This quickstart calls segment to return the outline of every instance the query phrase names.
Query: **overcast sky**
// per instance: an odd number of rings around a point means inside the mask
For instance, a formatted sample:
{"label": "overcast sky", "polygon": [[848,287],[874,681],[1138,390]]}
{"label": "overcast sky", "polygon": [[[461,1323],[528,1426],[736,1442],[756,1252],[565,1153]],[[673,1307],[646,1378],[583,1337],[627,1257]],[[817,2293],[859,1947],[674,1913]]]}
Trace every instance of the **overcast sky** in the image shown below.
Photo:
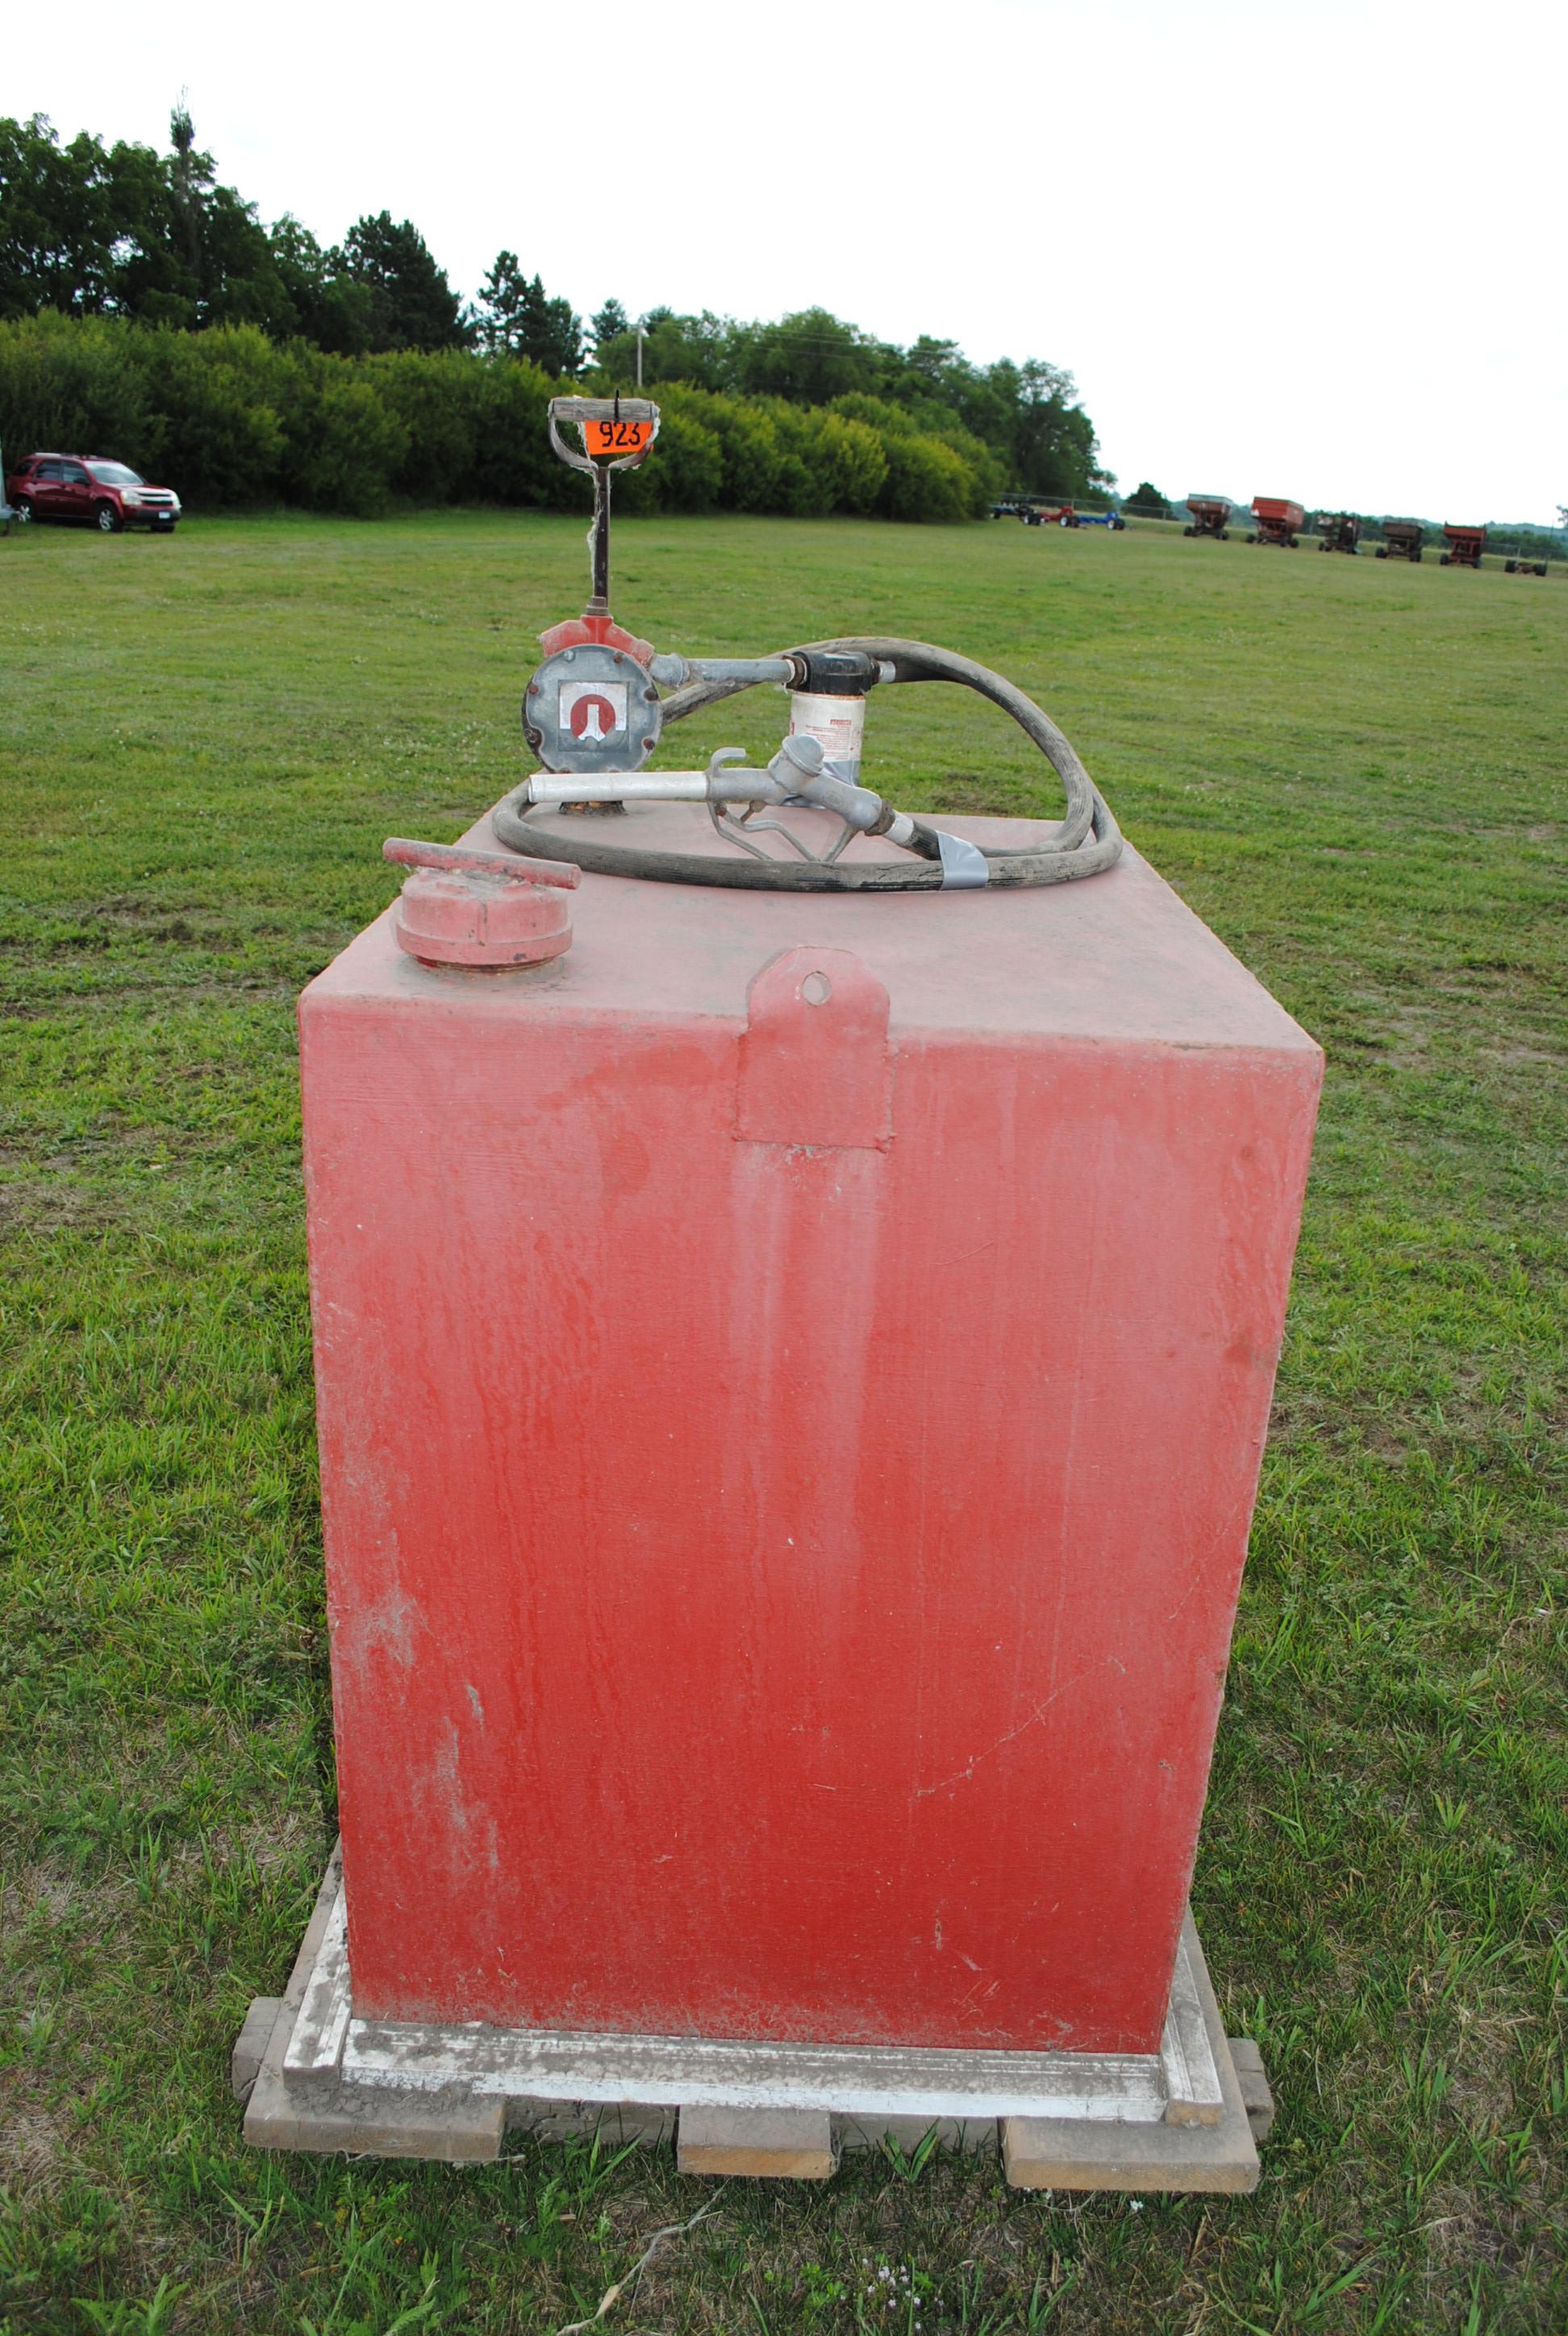
{"label": "overcast sky", "polygon": [[1552,520],[1568,495],[1568,343],[1563,161],[1568,59],[1564,0],[1247,0],[1247,5],[1128,0],[810,0],[763,11],[738,0],[590,0],[587,6],[436,6],[214,8],[208,0],[77,1],[68,36],[10,42],[3,109],[164,146],[170,103],[186,86],[200,142],[268,221],[289,209],[327,243],[365,210],[413,219],[459,289],[470,296],[503,245],[586,316],[612,293],[634,314],[659,303],[765,318],[818,303],[883,337],[951,336],[976,360],[1037,355],[1070,368],[1124,488],[1146,476],[1172,497],[1204,488],[1446,518]]}

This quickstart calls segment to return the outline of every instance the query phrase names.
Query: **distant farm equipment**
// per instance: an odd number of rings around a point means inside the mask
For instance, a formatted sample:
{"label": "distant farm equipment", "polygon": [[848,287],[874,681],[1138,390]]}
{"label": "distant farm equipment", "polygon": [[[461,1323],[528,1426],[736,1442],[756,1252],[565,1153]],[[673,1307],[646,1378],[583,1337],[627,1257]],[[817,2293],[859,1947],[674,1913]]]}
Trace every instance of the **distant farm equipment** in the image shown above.
{"label": "distant farm equipment", "polygon": [[1028,525],[1056,524],[1068,529],[1086,525],[1104,526],[1115,530],[1125,530],[1125,522],[1119,511],[1078,513],[1073,501],[1014,491],[1002,495],[990,506],[990,518],[1015,518]]}
{"label": "distant farm equipment", "polygon": [[1479,569],[1485,547],[1486,531],[1485,526],[1456,525],[1445,522],[1442,532],[1448,548],[1440,555],[1440,565],[1451,564]]}
{"label": "distant farm equipment", "polygon": [[[1364,519],[1354,511],[1314,511],[1310,521],[1302,504],[1291,499],[1259,495],[1252,499],[1246,542],[1299,549],[1303,530],[1316,538],[1320,550],[1356,556],[1364,549],[1372,549],[1378,560],[1422,561],[1432,524],[1411,519]],[[1125,531],[1130,520],[1155,517],[1180,523],[1184,538],[1228,541],[1231,520],[1242,515],[1244,507],[1222,495],[1195,493],[1178,503],[1154,506],[1144,499],[1086,511],[1073,500],[1013,489],[998,497],[989,508],[992,518],[1011,517],[1027,525]],[[1496,524],[1491,529],[1496,562],[1509,574],[1548,578],[1558,546],[1550,530]],[[1482,568],[1489,531],[1485,525],[1443,524],[1440,564]]]}
{"label": "distant farm equipment", "polygon": [[1254,498],[1251,508],[1255,522],[1255,530],[1247,536],[1247,542],[1269,544],[1293,549],[1299,547],[1299,532],[1304,522],[1304,510],[1300,504],[1288,500],[1259,496]]}
{"label": "distant farm equipment", "polygon": [[1424,530],[1417,521],[1384,521],[1382,530],[1384,540],[1376,552],[1377,560],[1401,559],[1418,564],[1423,557]]}
{"label": "distant farm equipment", "polygon": [[1192,515],[1192,522],[1183,528],[1183,535],[1190,537],[1206,537],[1220,540],[1228,540],[1228,521],[1232,507],[1227,500],[1205,497],[1189,497],[1186,507]]}

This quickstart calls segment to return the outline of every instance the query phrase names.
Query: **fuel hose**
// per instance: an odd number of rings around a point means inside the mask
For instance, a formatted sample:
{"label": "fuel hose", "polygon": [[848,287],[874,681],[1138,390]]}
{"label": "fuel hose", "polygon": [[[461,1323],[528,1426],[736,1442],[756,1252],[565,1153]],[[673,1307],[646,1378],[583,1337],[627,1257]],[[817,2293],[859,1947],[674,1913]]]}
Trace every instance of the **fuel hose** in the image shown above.
{"label": "fuel hose", "polygon": [[[1063,784],[1066,814],[1035,843],[1013,847],[981,846],[988,885],[1036,886],[1073,881],[1105,871],[1119,859],[1124,843],[1116,821],[1066,736],[1042,709],[1006,677],[952,651],[901,638],[848,637],[804,644],[783,656],[836,650],[862,653],[890,669],[891,684],[942,681],[970,688],[1008,713],[1041,750]],[[492,816],[493,832],[509,848],[540,857],[570,861],[588,872],[730,888],[824,891],[892,891],[942,889],[949,879],[941,859],[940,830],[917,818],[914,845],[907,861],[777,861],[649,850],[612,841],[604,832],[610,822],[573,821],[569,834],[527,817],[525,791],[520,790],[499,805]],[[706,708],[756,684],[742,679],[693,681],[661,701],[665,725]]]}

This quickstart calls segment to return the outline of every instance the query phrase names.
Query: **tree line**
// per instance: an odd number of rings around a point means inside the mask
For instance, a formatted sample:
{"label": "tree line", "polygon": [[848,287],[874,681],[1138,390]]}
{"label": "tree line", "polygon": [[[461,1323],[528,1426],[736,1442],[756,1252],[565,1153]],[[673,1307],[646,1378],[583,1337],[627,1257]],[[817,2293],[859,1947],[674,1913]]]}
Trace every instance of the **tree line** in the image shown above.
{"label": "tree line", "polygon": [[[555,461],[547,443],[546,404],[562,383],[525,359],[494,360],[461,349],[335,355],[303,341],[274,342],[254,325],[215,325],[200,333],[104,316],[71,318],[52,311],[0,324],[0,427],[13,453],[48,446],[113,454],[179,492],[189,511],[279,504],[372,518],[395,501],[422,505],[478,502],[565,509],[586,507],[588,482]],[[985,446],[955,428],[941,436],[920,429],[905,408],[851,393],[824,408],[733,396],[674,384],[659,388],[662,420],[657,459],[617,482],[618,509],[690,512],[726,510],[818,517],[839,512],[910,521],[953,521],[982,515],[994,490],[995,466]]]}
{"label": "tree line", "polygon": [[[620,301],[609,299],[587,324],[509,248],[499,252],[472,304],[461,299],[413,222],[366,213],[329,248],[289,214],[268,227],[236,189],[221,184],[182,101],[171,116],[169,151],[82,133],[63,144],[47,118],[0,119],[0,319],[15,326],[52,318],[159,334],[158,356],[97,337],[83,343],[83,379],[113,363],[144,382],[155,372],[212,382],[257,375],[253,341],[229,339],[227,357],[173,355],[174,339],[248,332],[280,353],[268,377],[276,392],[285,374],[379,401],[394,426],[378,433],[387,450],[412,429],[409,455],[385,461],[382,492],[433,501],[433,473],[463,474],[462,463],[421,464],[421,433],[387,384],[422,378],[424,404],[448,399],[466,412],[509,405],[505,384],[481,384],[479,374],[511,364],[591,389],[630,388],[638,370],[681,427],[733,444],[744,429],[775,446],[742,508],[818,508],[830,471],[802,450],[839,442],[823,419],[800,429],[782,418],[787,410],[869,430],[882,451],[883,482],[871,505],[911,517],[966,516],[1004,486],[1054,495],[1090,494],[1110,483],[1070,375],[1038,359],[974,365],[951,341],[922,335],[908,348],[881,340],[817,307],[768,325],[657,308],[634,324]],[[304,470],[279,458],[266,489],[240,486],[258,474],[249,461],[225,466],[208,447],[201,475],[220,501],[255,492],[305,493]],[[24,360],[55,378],[71,370],[57,336],[11,344],[10,370]],[[0,423],[13,445],[31,435],[22,410],[0,405]],[[727,507],[742,482],[721,453],[716,500]],[[361,484],[332,508],[368,508],[378,499]],[[696,462],[688,492],[706,496],[714,464]],[[911,482],[911,443],[924,443],[922,489]],[[660,464],[675,448],[667,427]]]}

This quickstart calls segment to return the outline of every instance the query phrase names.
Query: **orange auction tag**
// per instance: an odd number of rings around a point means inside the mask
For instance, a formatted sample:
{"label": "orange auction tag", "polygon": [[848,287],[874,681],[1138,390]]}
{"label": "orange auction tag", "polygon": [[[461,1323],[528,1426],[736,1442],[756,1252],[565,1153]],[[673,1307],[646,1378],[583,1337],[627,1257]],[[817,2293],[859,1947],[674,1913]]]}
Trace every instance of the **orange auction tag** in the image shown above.
{"label": "orange auction tag", "polygon": [[590,418],[582,423],[585,451],[597,460],[641,453],[651,441],[653,425],[649,421]]}

